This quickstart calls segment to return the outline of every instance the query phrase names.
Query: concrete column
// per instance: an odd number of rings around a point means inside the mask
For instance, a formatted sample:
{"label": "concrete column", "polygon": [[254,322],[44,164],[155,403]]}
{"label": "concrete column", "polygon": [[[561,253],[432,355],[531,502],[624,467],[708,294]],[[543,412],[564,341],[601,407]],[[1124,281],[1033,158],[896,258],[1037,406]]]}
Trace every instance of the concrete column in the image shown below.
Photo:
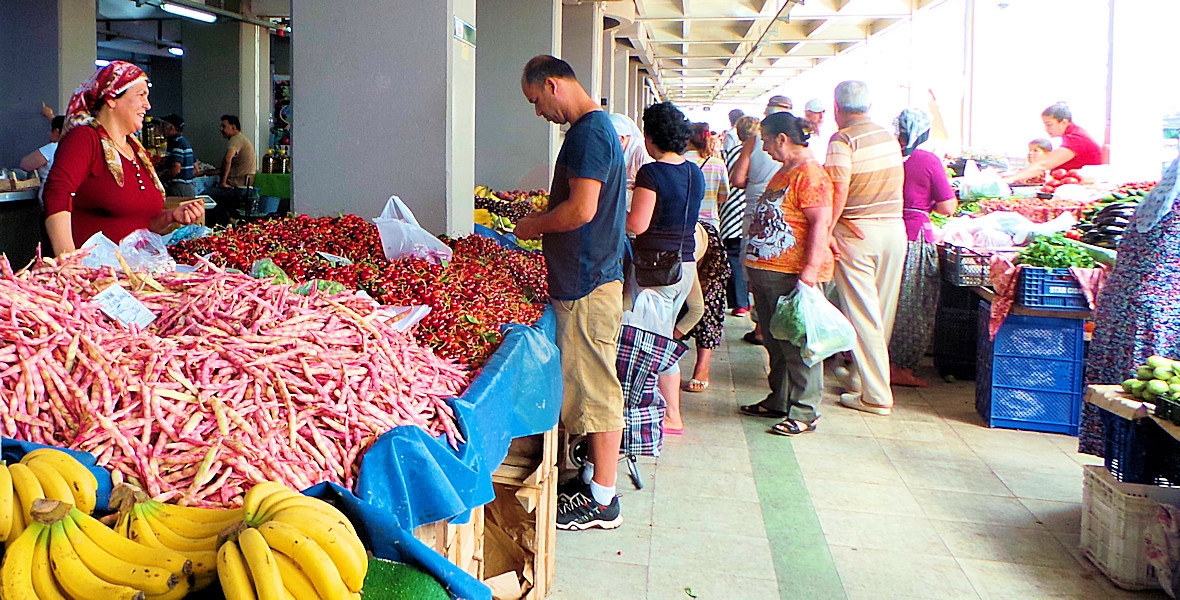
{"label": "concrete column", "polygon": [[630,57],[629,49],[616,41],[612,58],[614,62],[613,75],[613,83],[611,93],[612,112],[626,112],[628,105],[627,98],[629,87],[629,79]]}
{"label": "concrete column", "polygon": [[71,96],[80,83],[94,74],[96,53],[95,16],[96,0],[4,0],[0,21],[0,141],[0,167],[16,167],[23,156],[48,142],[49,124],[40,114],[41,103],[45,102],[59,114],[64,114]]}
{"label": "concrete column", "polygon": [[[1158,180],[1161,175],[1161,163],[1169,163],[1176,155],[1171,152],[1161,152],[1161,131],[1167,104],[1177,96],[1177,84],[1169,78],[1161,77],[1155,58],[1163,44],[1144,43],[1144,40],[1167,40],[1170,26],[1180,20],[1180,6],[1170,3],[1111,2],[1111,6],[1110,47],[1106,142],[1113,176],[1116,181]],[[1091,130],[1092,134],[1102,143],[1101,132]]]}
{"label": "concrete column", "polygon": [[635,119],[637,123],[642,115],[642,106],[641,95],[639,67],[640,63],[636,62],[630,62],[627,70],[628,84],[627,105],[627,114]]}
{"label": "concrete column", "polygon": [[602,46],[600,103],[607,112],[616,112],[613,105],[615,78],[614,73],[615,63],[614,59],[615,39],[614,31],[605,31],[603,35]]}
{"label": "concrete column", "polygon": [[475,156],[475,48],[455,38],[457,20],[476,25],[476,0],[428,2],[417,0],[354,0],[342,11],[335,4],[315,0],[292,0],[292,19],[297,38],[293,43],[293,197],[295,210],[312,214],[354,213],[367,217],[377,217],[390,194],[397,194],[410,206],[421,225],[434,233],[464,234],[471,231]]}
{"label": "concrete column", "polygon": [[559,148],[558,128],[535,116],[535,111],[522,94],[519,83],[524,65],[532,57],[543,54],[561,55],[561,0],[478,0],[479,45],[476,63],[475,125],[475,183],[500,190],[521,189],[549,189],[552,160]]}
{"label": "concrete column", "polygon": [[248,23],[240,23],[240,40],[238,53],[239,67],[239,94],[240,102],[237,112],[241,121],[242,131],[254,146],[257,154],[257,164],[261,165],[260,159],[269,146],[269,121],[267,117],[271,110],[271,82],[269,49],[270,43],[270,31]]}
{"label": "concrete column", "polygon": [[573,68],[578,80],[592,98],[598,99],[602,98],[602,55],[603,29],[603,9],[600,1],[582,4],[566,4],[562,10],[562,47],[561,58],[565,59]]}

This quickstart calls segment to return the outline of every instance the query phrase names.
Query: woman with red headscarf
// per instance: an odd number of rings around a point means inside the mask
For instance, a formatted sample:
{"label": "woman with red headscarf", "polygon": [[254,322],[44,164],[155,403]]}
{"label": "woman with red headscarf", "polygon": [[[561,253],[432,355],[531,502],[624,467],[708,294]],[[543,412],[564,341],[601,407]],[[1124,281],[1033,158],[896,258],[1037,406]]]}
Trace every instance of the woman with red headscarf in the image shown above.
{"label": "woman with red headscarf", "polygon": [[198,221],[205,213],[200,202],[165,211],[163,188],[143,147],[134,134],[142,129],[144,116],[150,108],[147,76],[138,66],[122,61],[115,61],[100,70],[78,88],[71,99],[66,117],[65,130],[44,188],[47,231],[56,256],[75,251],[95,233],[101,232],[116,243],[133,231],[145,228],[161,234],[173,223],[188,224]]}

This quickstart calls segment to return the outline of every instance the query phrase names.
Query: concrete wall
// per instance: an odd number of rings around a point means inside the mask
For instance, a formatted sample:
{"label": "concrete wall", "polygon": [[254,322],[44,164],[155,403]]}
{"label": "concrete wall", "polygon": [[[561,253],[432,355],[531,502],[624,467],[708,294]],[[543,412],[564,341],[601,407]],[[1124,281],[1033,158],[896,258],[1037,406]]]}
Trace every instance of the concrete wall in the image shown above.
{"label": "concrete wall", "polygon": [[556,128],[537,116],[522,94],[519,83],[524,63],[538,54],[560,54],[561,0],[477,0],[478,42],[476,81],[476,131],[475,182],[499,190],[522,189],[549,189],[551,146]]}
{"label": "concrete wall", "polygon": [[152,85],[149,98],[152,106],[150,113],[154,116],[162,117],[174,112],[188,119],[188,116],[183,113],[183,81],[181,65],[181,59],[151,56],[148,72]]}
{"label": "concrete wall", "polygon": [[184,117],[186,121],[186,137],[190,142],[198,159],[219,167],[225,154],[225,141],[219,132],[221,114],[239,114],[241,105],[239,65],[239,51],[241,28],[239,23],[222,19],[212,25],[185,19],[183,27],[183,38],[186,51],[183,62]]}
{"label": "concrete wall", "polygon": [[[465,60],[452,35],[455,13],[474,25],[474,1],[424,2],[417,0],[356,0],[346,12],[319,0],[292,0],[292,19],[298,38],[292,43],[294,200],[296,210],[313,214],[353,213],[377,217],[390,194],[397,194],[412,208],[421,225],[436,234],[460,228],[463,210],[470,229],[472,189],[460,190],[458,180],[474,181],[474,158],[462,163],[463,145],[474,146],[474,127],[452,113],[452,98],[474,95],[474,65],[470,66],[471,82],[454,78],[450,70],[469,72],[455,63],[476,57],[470,49]],[[450,209],[448,193],[466,204]],[[466,177],[454,177],[456,171],[468,171]]]}
{"label": "concrete wall", "polygon": [[[80,83],[93,74],[96,46],[94,30],[95,0],[4,0],[0,17],[0,169],[17,167],[22,157],[48,142],[49,123],[39,113],[43,101],[60,114],[64,113],[70,96]],[[87,15],[90,22],[80,29],[75,24]]]}

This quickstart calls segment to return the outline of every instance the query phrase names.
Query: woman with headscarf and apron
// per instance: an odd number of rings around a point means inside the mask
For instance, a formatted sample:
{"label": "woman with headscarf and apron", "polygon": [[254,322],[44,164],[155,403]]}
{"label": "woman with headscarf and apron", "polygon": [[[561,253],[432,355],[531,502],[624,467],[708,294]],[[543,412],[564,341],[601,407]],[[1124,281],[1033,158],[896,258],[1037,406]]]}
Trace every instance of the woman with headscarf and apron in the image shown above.
{"label": "woman with headscarf and apron", "polygon": [[617,113],[611,113],[609,117],[619,136],[624,155],[627,177],[627,188],[626,197],[628,209],[630,207],[636,176],[642,166],[653,161],[645,149],[643,133],[633,119],[625,115]]}
{"label": "woman with headscarf and apron", "polygon": [[135,133],[142,129],[144,116],[150,108],[148,78],[138,66],[122,61],[113,61],[80,86],[70,100],[63,136],[44,190],[47,232],[55,255],[62,255],[76,250],[95,233],[101,232],[116,243],[140,228],[162,233],[173,223],[188,224],[196,222],[204,215],[203,203],[190,203],[171,210],[164,210],[164,191],[151,162]]}
{"label": "woman with headscarf and apron", "polygon": [[894,327],[889,346],[892,384],[913,387],[926,387],[926,382],[916,376],[914,370],[931,342],[940,286],[938,255],[929,214],[933,211],[950,216],[957,210],[957,200],[941,160],[932,153],[917,148],[929,138],[931,120],[928,114],[918,109],[906,109],[893,121],[904,159],[904,220],[909,241]]}
{"label": "woman with headscarf and apron", "polygon": [[[1180,253],[1180,206],[1177,183],[1180,172],[1180,158],[1176,158],[1166,171],[1161,181],[1139,205],[1119,244],[1117,261],[1098,298],[1094,335],[1086,356],[1085,384],[1117,384],[1134,375],[1134,369],[1153,355],[1180,359]],[[1103,428],[1098,409],[1086,402],[1082,414],[1079,452],[1102,456],[1103,452]]]}

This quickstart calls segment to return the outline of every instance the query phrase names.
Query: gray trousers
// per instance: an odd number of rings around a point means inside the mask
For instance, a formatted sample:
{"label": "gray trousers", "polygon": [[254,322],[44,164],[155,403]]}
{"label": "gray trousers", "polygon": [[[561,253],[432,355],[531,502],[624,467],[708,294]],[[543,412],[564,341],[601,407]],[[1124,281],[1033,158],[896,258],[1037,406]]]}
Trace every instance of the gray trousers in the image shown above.
{"label": "gray trousers", "polygon": [[795,289],[798,275],[748,268],[747,275],[750,289],[754,297],[755,305],[762,316],[763,330],[763,343],[769,354],[770,364],[768,382],[771,392],[762,403],[763,408],[784,412],[792,419],[810,423],[819,416],[817,409],[822,400],[824,383],[822,361],[811,367],[804,364],[799,347],[787,341],[775,339],[769,332],[769,323],[774,314],[779,298]]}

